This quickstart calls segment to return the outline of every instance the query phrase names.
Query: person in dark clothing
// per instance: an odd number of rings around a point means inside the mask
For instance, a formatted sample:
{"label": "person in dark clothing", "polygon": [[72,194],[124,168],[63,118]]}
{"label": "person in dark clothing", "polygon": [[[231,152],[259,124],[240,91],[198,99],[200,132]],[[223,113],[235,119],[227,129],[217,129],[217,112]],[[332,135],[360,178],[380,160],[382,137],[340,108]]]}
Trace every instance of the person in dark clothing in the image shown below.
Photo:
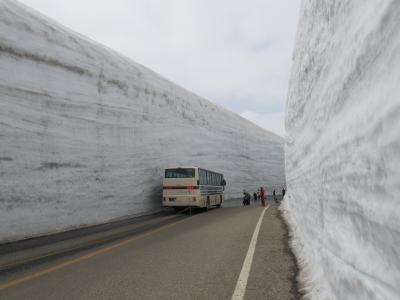
{"label": "person in dark clothing", "polygon": [[256,202],[258,197],[256,192],[254,192],[253,195],[254,202]]}
{"label": "person in dark clothing", "polygon": [[285,193],[286,191],[284,187],[282,190],[282,197],[286,196],[285,195]]}
{"label": "person in dark clothing", "polygon": [[277,201],[275,188],[273,191],[273,198],[276,203]]}
{"label": "person in dark clothing", "polygon": [[250,203],[251,197],[249,193],[244,190],[243,193],[244,197],[243,198],[243,205],[250,205]]}

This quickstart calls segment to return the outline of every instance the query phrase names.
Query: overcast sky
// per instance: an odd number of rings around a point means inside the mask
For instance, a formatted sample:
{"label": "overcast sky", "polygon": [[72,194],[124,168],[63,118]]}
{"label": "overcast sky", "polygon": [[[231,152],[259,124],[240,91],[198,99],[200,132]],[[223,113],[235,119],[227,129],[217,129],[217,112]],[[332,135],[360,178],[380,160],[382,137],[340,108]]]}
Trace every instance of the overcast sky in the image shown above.
{"label": "overcast sky", "polygon": [[245,1],[225,0],[117,0],[109,1],[87,0],[23,0],[21,1],[72,29],[114,49],[153,70],[172,81],[193,92],[241,115],[257,124],[282,136],[284,135],[284,109],[293,48],[298,18],[300,0],[249,0]]}

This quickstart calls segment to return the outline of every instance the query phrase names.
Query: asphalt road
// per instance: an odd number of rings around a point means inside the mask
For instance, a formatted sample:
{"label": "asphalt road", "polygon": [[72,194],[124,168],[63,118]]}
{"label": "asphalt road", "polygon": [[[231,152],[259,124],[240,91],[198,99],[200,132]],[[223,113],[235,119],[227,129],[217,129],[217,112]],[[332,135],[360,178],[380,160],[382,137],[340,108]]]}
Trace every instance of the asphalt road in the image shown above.
{"label": "asphalt road", "polygon": [[[244,263],[255,228],[263,209],[257,205],[243,207],[228,203],[224,207],[197,214],[140,234],[135,235],[97,247],[17,270],[0,276],[0,299],[231,299]],[[287,243],[287,231],[274,204],[266,210],[261,224],[243,299],[299,299],[295,284],[296,265]]]}

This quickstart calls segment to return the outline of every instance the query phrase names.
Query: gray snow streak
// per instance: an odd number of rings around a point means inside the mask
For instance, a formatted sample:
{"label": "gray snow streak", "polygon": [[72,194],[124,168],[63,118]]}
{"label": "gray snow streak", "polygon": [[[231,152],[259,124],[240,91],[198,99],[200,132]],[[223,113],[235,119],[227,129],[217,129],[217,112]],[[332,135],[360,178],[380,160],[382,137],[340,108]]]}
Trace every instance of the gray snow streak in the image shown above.
{"label": "gray snow streak", "polygon": [[400,1],[394,0],[375,1],[353,0],[328,1],[304,0],[302,6],[287,103],[286,126],[287,137],[285,149],[288,192],[285,202],[285,211],[293,230],[295,251],[302,266],[300,278],[309,299],[400,299],[400,207],[399,203],[400,185],[400,30]]}

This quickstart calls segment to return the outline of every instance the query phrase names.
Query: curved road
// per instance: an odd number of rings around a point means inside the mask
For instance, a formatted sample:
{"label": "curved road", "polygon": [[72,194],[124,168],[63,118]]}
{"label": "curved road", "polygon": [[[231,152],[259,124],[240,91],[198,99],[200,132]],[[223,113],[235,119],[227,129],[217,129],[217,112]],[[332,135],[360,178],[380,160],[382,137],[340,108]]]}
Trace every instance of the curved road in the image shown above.
{"label": "curved road", "polygon": [[[0,299],[232,299],[256,226],[264,208],[254,205],[247,207],[225,207],[198,214],[126,239],[29,267],[0,277]],[[297,271],[293,257],[287,246],[287,233],[285,227],[278,214],[276,206],[272,205],[263,216],[254,253],[251,257],[251,266],[245,287],[243,299],[298,299],[294,280]]]}

